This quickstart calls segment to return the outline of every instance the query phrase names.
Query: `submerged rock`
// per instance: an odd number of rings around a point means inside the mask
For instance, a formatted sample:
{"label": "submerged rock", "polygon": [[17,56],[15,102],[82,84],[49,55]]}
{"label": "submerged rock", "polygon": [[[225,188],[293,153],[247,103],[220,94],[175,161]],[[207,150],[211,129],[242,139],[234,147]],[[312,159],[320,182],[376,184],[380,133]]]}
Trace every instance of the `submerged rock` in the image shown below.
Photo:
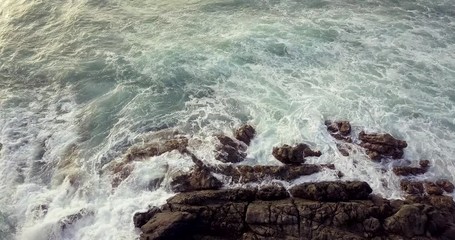
{"label": "submerged rock", "polygon": [[240,128],[236,130],[234,135],[236,139],[243,142],[247,145],[249,145],[252,139],[255,137],[256,133],[255,129],[250,125],[247,124],[240,127]]}
{"label": "submerged rock", "polygon": [[353,138],[349,137],[349,136],[351,132],[351,125],[349,121],[335,121],[333,122],[329,120],[325,121],[325,123],[327,127],[327,129],[331,136],[338,140],[343,140],[343,141],[351,143]]}
{"label": "submerged rock", "polygon": [[286,145],[286,144],[280,147],[274,147],[272,153],[272,154],[276,159],[285,164],[292,164],[290,165],[300,164],[306,162],[305,157],[310,157],[314,156],[317,157],[321,156],[321,152],[319,151],[314,151],[310,149],[308,145],[301,143],[293,147]]}

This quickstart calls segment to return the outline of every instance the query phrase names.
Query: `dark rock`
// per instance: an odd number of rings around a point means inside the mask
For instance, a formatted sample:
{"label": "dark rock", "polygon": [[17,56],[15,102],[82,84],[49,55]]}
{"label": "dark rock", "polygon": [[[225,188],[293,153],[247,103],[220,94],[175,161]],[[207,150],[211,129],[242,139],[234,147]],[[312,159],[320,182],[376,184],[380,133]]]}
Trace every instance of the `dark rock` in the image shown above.
{"label": "dark rock", "polygon": [[428,160],[420,160],[419,163],[420,167],[425,169],[429,167],[430,163],[430,161]]}
{"label": "dark rock", "polygon": [[408,147],[406,141],[404,141],[396,139],[389,134],[385,133],[372,133],[368,134],[363,131],[359,134],[360,141],[361,140],[364,142],[375,144],[386,145],[398,148],[404,148]]}
{"label": "dark rock", "polygon": [[323,165],[305,164],[300,165],[290,165],[278,166],[258,165],[254,166],[244,165],[236,165],[238,166],[226,165],[217,166],[215,167],[211,166],[210,169],[212,172],[222,174],[230,178],[234,182],[244,183],[261,181],[267,179],[273,179],[290,181],[302,176],[309,175],[319,172],[325,167],[333,167],[330,165]]}
{"label": "dark rock", "polygon": [[256,194],[256,198],[260,200],[269,201],[285,199],[289,198],[290,196],[286,189],[281,185],[266,185],[268,186],[263,186],[259,188]]}
{"label": "dark rock", "polygon": [[367,219],[363,222],[363,224],[365,231],[369,232],[373,232],[374,233],[379,231],[381,227],[381,223],[380,222],[377,218],[371,217]]}
{"label": "dark rock", "polygon": [[338,121],[332,122],[328,120],[329,121],[325,121],[325,125],[327,126],[328,131],[332,134],[340,133],[342,136],[346,136],[350,134],[351,132],[351,126],[349,121]]}
{"label": "dark rock", "polygon": [[194,227],[193,225],[195,221],[196,216],[190,213],[184,212],[162,212],[154,215],[146,224],[141,227],[143,233],[140,239],[146,240],[163,239],[179,239],[183,238],[192,232]]}
{"label": "dark rock", "polygon": [[405,205],[396,213],[392,216],[386,219],[384,225],[386,230],[390,231],[392,233],[401,234],[408,238],[425,234],[425,227],[427,223],[428,218],[424,212],[423,214],[423,205],[414,204],[412,205]]}
{"label": "dark rock", "polygon": [[364,182],[349,181],[345,182],[325,182],[309,183],[305,183],[292,187],[290,191],[293,197],[319,201],[339,201],[354,200],[367,199],[372,190],[367,183]]}
{"label": "dark rock", "polygon": [[238,129],[236,130],[234,135],[236,139],[243,142],[247,145],[249,145],[251,141],[254,137],[256,133],[255,129],[250,125],[247,124],[242,126]]}
{"label": "dark rock", "polygon": [[427,168],[416,167],[402,166],[398,166],[400,167],[395,167],[393,168],[393,172],[398,176],[407,176],[423,174],[427,172]]}
{"label": "dark rock", "polygon": [[353,149],[347,144],[337,144],[337,148],[342,155],[345,156],[349,156],[349,152]]}
{"label": "dark rock", "polygon": [[171,188],[174,192],[183,192],[201,190],[218,189],[222,187],[222,182],[215,178],[207,168],[201,167],[195,167],[191,172],[174,177],[170,184]]}
{"label": "dark rock", "polygon": [[148,222],[153,216],[161,211],[159,208],[155,207],[152,208],[145,212],[138,212],[134,214],[133,219],[134,225],[136,228],[140,228]]}
{"label": "dark rock", "polygon": [[405,180],[402,180],[400,183],[401,189],[407,193],[410,194],[422,194],[424,193],[424,189],[423,184],[422,182]]}
{"label": "dark rock", "polygon": [[451,193],[454,191],[454,184],[452,184],[449,180],[445,179],[440,179],[442,180],[437,180],[436,183],[437,185],[446,191],[446,192]]}
{"label": "dark rock", "polygon": [[211,190],[207,190],[201,191],[180,193],[173,197],[167,200],[167,203],[174,205],[176,204],[185,205],[203,206],[208,205],[217,204],[225,202],[250,202],[254,200],[256,195],[256,189],[244,189],[240,188],[238,189],[231,189]]}
{"label": "dark rock", "polygon": [[442,195],[444,191],[443,190],[443,189],[436,184],[432,182],[425,182],[424,185],[425,189],[427,193],[427,194],[432,195]]}
{"label": "dark rock", "polygon": [[68,227],[84,218],[88,216],[91,216],[95,213],[92,211],[84,208],[77,212],[77,213],[69,215],[64,217],[58,221],[58,224],[62,230],[64,230]]}
{"label": "dark rock", "polygon": [[215,157],[216,159],[226,163],[237,163],[242,161],[245,159],[246,155],[245,150],[246,152],[246,146],[242,143],[238,141],[224,135],[219,135],[217,137],[220,143],[220,144],[216,145],[216,147],[217,153]]}
{"label": "dark rock", "polygon": [[318,157],[322,155],[320,151],[314,151],[310,149],[308,145],[302,143],[292,147],[288,145],[284,145],[280,147],[274,147],[272,153],[272,154],[276,159],[285,164],[300,164],[305,162],[305,157],[310,157],[314,156]]}
{"label": "dark rock", "polygon": [[163,142],[156,142],[147,144],[143,146],[136,147],[132,147],[129,151],[126,156],[126,162],[129,162],[135,159],[142,159],[148,157],[158,156],[164,153],[172,151],[177,150],[182,153],[185,151],[188,145],[188,138],[181,136],[172,139],[166,140]]}

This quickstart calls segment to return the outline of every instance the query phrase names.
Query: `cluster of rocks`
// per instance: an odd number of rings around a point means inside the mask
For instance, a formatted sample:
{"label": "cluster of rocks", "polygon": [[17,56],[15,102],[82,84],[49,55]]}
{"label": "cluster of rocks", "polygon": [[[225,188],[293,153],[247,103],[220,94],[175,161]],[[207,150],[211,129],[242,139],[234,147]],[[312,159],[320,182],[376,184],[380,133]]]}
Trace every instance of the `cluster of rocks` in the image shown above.
{"label": "cluster of rocks", "polygon": [[447,196],[433,196],[415,197],[404,200],[387,200],[371,194],[372,190],[367,183],[358,181],[346,182],[331,182],[305,183],[293,187],[288,191],[281,185],[271,185],[258,188],[246,188],[196,191],[181,193],[169,199],[165,205],[160,208],[153,208],[148,211],[135,214],[133,218],[135,226],[141,229],[142,233],[140,238],[145,240],[160,239],[455,239],[455,204],[452,198]]}
{"label": "cluster of rocks", "polygon": [[[168,151],[177,150],[181,153],[189,155],[195,164],[190,172],[174,176],[170,184],[172,190],[179,193],[160,208],[154,207],[145,212],[136,213],[133,218],[135,226],[142,230],[141,239],[158,239],[455,239],[455,204],[451,196],[443,196],[444,192],[451,193],[454,189],[453,184],[446,180],[418,182],[408,177],[425,173],[429,167],[429,160],[419,161],[419,167],[405,166],[393,167],[393,173],[404,178],[401,183],[402,190],[408,194],[405,200],[388,200],[371,194],[372,190],[367,183],[356,181],[345,182],[341,181],[306,183],[296,185],[288,189],[277,183],[258,187],[223,189],[223,182],[248,183],[258,183],[270,179],[289,181],[327,169],[335,170],[335,166],[330,164],[305,164],[306,157],[320,157],[322,152],[311,149],[309,145],[302,143],[291,146],[286,144],[272,149],[272,155],[284,165],[277,166],[253,166],[232,164],[241,162],[245,159],[247,148],[257,133],[251,125],[245,125],[234,131],[234,137],[223,135],[217,135],[216,158],[221,163],[214,166],[205,164],[187,149],[188,139],[180,137],[170,139],[161,144],[131,150],[126,156],[126,161],[118,168],[117,175],[121,175],[131,159],[135,159],[156,156]],[[351,124],[347,121],[328,122],[326,124],[329,132],[338,142],[338,148],[343,155],[349,155],[351,149],[357,146],[364,148],[368,156],[373,160],[402,158],[407,142],[397,139],[386,133],[366,133],[362,131],[357,139],[351,135]]]}

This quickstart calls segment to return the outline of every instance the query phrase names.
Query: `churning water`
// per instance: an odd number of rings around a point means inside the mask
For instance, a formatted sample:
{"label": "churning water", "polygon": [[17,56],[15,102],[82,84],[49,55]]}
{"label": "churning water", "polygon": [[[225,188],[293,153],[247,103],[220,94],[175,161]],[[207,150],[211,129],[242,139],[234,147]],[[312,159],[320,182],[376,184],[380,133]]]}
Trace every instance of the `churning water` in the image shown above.
{"label": "churning water", "polygon": [[[362,129],[386,131],[408,142],[404,158],[410,160],[429,159],[433,167],[420,179],[455,178],[455,1],[451,0],[432,1],[428,0],[175,0],[1,0],[0,5],[0,184],[0,239],[135,239],[138,235],[132,223],[132,214],[151,205],[160,205],[173,194],[168,187],[169,176],[176,171],[185,171],[192,166],[191,160],[174,152],[136,163],[132,174],[116,188],[111,187],[112,176],[106,169],[109,163],[121,160],[126,150],[158,130],[175,129],[195,139],[190,148],[205,161],[213,161],[213,134],[221,132],[230,133],[232,128],[246,122],[252,123],[258,131],[245,164],[279,164],[271,155],[272,147],[279,144],[305,142],[322,151],[324,156],[309,161],[317,163],[332,163],[345,174],[345,179],[366,180],[377,193],[390,198],[400,198],[399,179],[390,172],[390,163],[373,163],[361,152],[345,157],[336,151],[336,145],[325,129],[324,119],[349,119],[357,132]],[[74,224],[62,225],[61,219],[82,211],[88,213]],[[335,179],[333,173],[323,172],[295,182]],[[157,188],[150,189],[149,180],[164,177],[164,182]]]}

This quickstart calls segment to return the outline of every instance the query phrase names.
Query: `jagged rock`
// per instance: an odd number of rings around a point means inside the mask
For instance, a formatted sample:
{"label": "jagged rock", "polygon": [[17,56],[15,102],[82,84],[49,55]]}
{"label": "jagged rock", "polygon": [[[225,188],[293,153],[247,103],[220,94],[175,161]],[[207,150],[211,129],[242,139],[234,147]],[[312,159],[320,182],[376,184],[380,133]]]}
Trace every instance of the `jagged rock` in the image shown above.
{"label": "jagged rock", "polygon": [[[232,189],[210,190],[180,193],[168,200],[166,205],[162,207],[161,213],[154,214],[143,228],[142,239],[200,239],[380,239],[451,239],[454,228],[455,204],[450,196],[419,196],[402,201],[398,200],[390,201],[374,195],[367,196],[372,191],[367,184],[362,182],[327,182],[316,188],[325,190],[336,202],[328,202],[289,197],[282,194],[282,186],[274,185],[257,189]],[[336,195],[336,191],[345,193]],[[169,234],[182,234],[177,236]]]}
{"label": "jagged rock", "polygon": [[148,157],[158,156],[164,153],[172,151],[177,150],[182,153],[185,151],[188,145],[188,138],[181,136],[175,138],[166,140],[163,142],[156,142],[147,144],[143,146],[138,146],[132,147],[126,155],[126,162],[129,162],[135,159],[142,159]]}
{"label": "jagged rock", "polygon": [[442,195],[444,191],[443,190],[443,189],[436,184],[432,182],[426,182],[424,183],[425,191],[430,195]]}
{"label": "jagged rock", "polygon": [[170,183],[171,189],[175,192],[183,192],[200,190],[217,189],[222,188],[222,182],[215,178],[207,168],[197,166],[189,173],[184,174],[176,176]]}
{"label": "jagged rock", "polygon": [[236,130],[234,135],[236,139],[243,142],[247,145],[249,145],[251,141],[254,137],[256,133],[255,129],[250,125],[247,124],[240,127],[240,128]]}
{"label": "jagged rock", "polygon": [[400,183],[401,189],[405,192],[409,194],[422,194],[424,193],[424,189],[423,184],[422,182],[405,180],[402,180]]}
{"label": "jagged rock", "polygon": [[292,187],[290,191],[293,197],[319,201],[341,201],[352,200],[367,199],[372,190],[369,185],[365,182],[348,181],[346,182],[327,182],[305,183]]}
{"label": "jagged rock", "polygon": [[428,170],[428,168],[418,167],[400,166],[399,167],[395,167],[392,169],[394,173],[398,176],[403,176],[418,175],[426,173]]}
{"label": "jagged rock", "polygon": [[350,137],[349,136],[351,132],[351,126],[349,121],[335,121],[333,122],[329,120],[325,121],[325,123],[327,127],[327,129],[331,136],[338,140],[341,140],[350,143],[352,142],[352,138]]}
{"label": "jagged rock", "polygon": [[437,185],[446,191],[446,192],[451,193],[453,192],[455,187],[454,188],[454,184],[452,184],[449,180],[445,179],[440,179],[442,180],[437,180],[436,183]]}
{"label": "jagged rock", "polygon": [[136,228],[140,228],[148,222],[153,216],[161,211],[160,209],[156,207],[152,207],[152,208],[145,212],[138,212],[133,215],[133,221],[134,225]]}
{"label": "jagged rock", "polygon": [[69,215],[64,217],[58,221],[58,224],[62,230],[66,229],[69,226],[86,217],[94,214],[94,212],[90,210],[84,208],[77,212],[77,213]]}
{"label": "jagged rock", "polygon": [[194,228],[193,224],[194,224],[196,217],[195,215],[190,213],[184,212],[162,212],[154,215],[146,224],[141,227],[143,233],[140,239],[143,240],[166,239],[179,239],[183,238],[192,232]]}
{"label": "jagged rock", "polygon": [[319,172],[324,168],[329,168],[333,169],[335,167],[332,165],[323,165],[305,164],[300,165],[289,165],[279,166],[257,165],[256,166],[242,165],[233,166],[231,165],[211,166],[210,169],[212,172],[222,174],[230,178],[234,182],[244,183],[253,182],[257,182],[266,179],[271,179],[284,180],[289,181],[305,175],[310,175]]}
{"label": "jagged rock", "polygon": [[394,159],[398,159],[402,157],[404,153],[403,149],[407,147],[406,141],[399,140],[394,138],[389,134],[385,133],[372,133],[368,134],[363,131],[359,133],[359,138],[362,142],[359,145],[367,150],[366,152],[370,159],[377,161],[384,157],[390,157]]}
{"label": "jagged rock", "polygon": [[218,160],[227,163],[237,163],[242,161],[245,159],[246,155],[245,150],[246,152],[246,146],[242,143],[238,141],[224,135],[220,135],[216,137],[219,140],[220,144],[217,144],[216,147],[217,153],[215,157]]}
{"label": "jagged rock", "polygon": [[302,143],[300,144],[295,145],[297,146],[292,147],[286,144],[280,147],[274,147],[272,153],[275,158],[281,162],[285,164],[300,164],[305,162],[305,157],[310,157],[314,156],[318,157],[322,155],[320,151],[314,151],[310,149],[308,145]]}
{"label": "jagged rock", "polygon": [[423,235],[425,232],[425,227],[429,218],[423,212],[424,205],[413,204],[411,205],[405,205],[396,213],[392,216],[386,219],[384,225],[386,230],[396,234],[402,234],[406,237],[410,238],[416,236]]}
{"label": "jagged rock", "polygon": [[279,200],[289,198],[289,194],[285,188],[281,185],[268,185],[259,188],[256,194],[257,199],[266,201]]}

